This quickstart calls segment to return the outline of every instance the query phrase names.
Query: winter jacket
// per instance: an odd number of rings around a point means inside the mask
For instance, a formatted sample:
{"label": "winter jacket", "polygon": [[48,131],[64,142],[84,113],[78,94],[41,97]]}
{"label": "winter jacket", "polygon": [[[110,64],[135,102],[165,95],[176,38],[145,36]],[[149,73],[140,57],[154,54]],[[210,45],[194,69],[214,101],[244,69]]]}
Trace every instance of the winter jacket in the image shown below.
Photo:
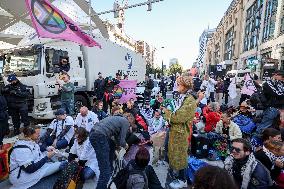
{"label": "winter jacket", "polygon": [[260,161],[270,172],[270,173],[272,180],[278,179],[276,178],[280,175],[281,171],[281,168],[280,168],[276,166],[274,166],[274,165],[269,158],[262,149],[258,151],[255,154],[256,159]]}
{"label": "winter jacket", "polygon": [[263,84],[263,91],[265,98],[266,96],[267,102],[267,106],[269,107],[280,108],[284,108],[284,82],[279,81],[275,81],[271,80],[266,82]]}
{"label": "winter jacket", "polygon": [[104,79],[96,79],[94,83],[94,92],[98,100],[102,100],[104,92],[105,83]]}
{"label": "winter jacket", "polygon": [[[238,138],[242,138],[242,133],[238,125],[231,121],[229,127],[229,139],[232,140]],[[223,121],[221,120],[217,123],[216,127],[215,131],[217,132],[215,133],[223,134]]]}
{"label": "winter jacket", "polygon": [[100,134],[101,134],[108,137],[109,139],[113,137],[115,138],[116,143],[120,146],[125,147],[126,145],[126,136],[130,126],[130,124],[127,119],[121,116],[112,116],[108,117],[95,124],[95,127],[91,130],[90,137],[93,133]]}
{"label": "winter jacket", "polygon": [[7,109],[8,108],[7,103],[5,97],[0,95],[0,121],[7,120],[8,120],[8,116]]}
{"label": "winter jacket", "polygon": [[5,97],[7,101],[9,107],[14,105],[15,104],[23,103],[27,103],[27,100],[30,94],[27,88],[27,86],[18,81],[15,85],[9,84],[4,87],[3,86],[2,93]]}

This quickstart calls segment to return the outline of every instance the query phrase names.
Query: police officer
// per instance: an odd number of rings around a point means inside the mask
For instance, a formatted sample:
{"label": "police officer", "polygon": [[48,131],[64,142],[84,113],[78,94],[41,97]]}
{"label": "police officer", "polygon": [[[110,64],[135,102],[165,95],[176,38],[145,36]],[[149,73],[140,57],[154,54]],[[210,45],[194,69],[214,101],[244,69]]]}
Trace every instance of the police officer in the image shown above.
{"label": "police officer", "polygon": [[9,84],[4,87],[3,86],[2,92],[6,99],[8,104],[8,110],[9,114],[12,118],[12,120],[14,127],[14,135],[16,135],[20,134],[19,128],[20,129],[21,122],[23,122],[25,127],[29,126],[28,110],[28,106],[27,101],[29,94],[29,90],[28,92],[27,87],[18,80],[15,74],[11,74],[10,76],[9,74],[7,81],[11,84]]}

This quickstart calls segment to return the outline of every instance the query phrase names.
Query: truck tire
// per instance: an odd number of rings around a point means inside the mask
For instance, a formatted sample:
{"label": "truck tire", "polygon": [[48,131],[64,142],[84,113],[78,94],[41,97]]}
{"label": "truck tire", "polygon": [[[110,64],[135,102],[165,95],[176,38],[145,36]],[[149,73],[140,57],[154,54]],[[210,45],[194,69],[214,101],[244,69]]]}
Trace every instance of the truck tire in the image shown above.
{"label": "truck tire", "polygon": [[76,116],[79,112],[81,107],[84,106],[88,107],[88,102],[86,98],[84,96],[80,95],[75,95],[74,110]]}

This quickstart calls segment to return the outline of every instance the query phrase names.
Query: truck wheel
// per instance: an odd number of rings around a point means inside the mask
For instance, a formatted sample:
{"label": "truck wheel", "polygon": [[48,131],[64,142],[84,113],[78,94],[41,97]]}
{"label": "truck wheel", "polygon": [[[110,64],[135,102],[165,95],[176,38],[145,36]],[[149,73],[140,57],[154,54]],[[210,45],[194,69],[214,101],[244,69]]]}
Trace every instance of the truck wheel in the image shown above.
{"label": "truck wheel", "polygon": [[79,95],[75,95],[74,110],[75,114],[78,114],[80,110],[81,107],[84,106],[88,107],[88,103],[86,98],[83,96]]}

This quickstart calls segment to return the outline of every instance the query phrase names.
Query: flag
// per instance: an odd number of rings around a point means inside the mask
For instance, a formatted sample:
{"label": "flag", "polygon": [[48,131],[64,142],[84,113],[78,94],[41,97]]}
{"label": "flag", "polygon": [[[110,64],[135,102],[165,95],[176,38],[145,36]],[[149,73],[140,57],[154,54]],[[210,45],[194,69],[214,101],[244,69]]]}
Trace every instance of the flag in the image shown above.
{"label": "flag", "polygon": [[57,39],[61,39],[75,42],[85,46],[91,46],[89,47],[96,46],[101,47],[93,38],[88,35],[74,22],[62,12],[51,4],[51,3],[46,0],[25,0],[34,27],[39,37]]}
{"label": "flag", "polygon": [[244,79],[244,81],[245,79],[244,84],[241,90],[241,94],[245,94],[251,96],[254,92],[258,91],[257,90],[254,84],[252,79],[249,74],[246,74]]}

